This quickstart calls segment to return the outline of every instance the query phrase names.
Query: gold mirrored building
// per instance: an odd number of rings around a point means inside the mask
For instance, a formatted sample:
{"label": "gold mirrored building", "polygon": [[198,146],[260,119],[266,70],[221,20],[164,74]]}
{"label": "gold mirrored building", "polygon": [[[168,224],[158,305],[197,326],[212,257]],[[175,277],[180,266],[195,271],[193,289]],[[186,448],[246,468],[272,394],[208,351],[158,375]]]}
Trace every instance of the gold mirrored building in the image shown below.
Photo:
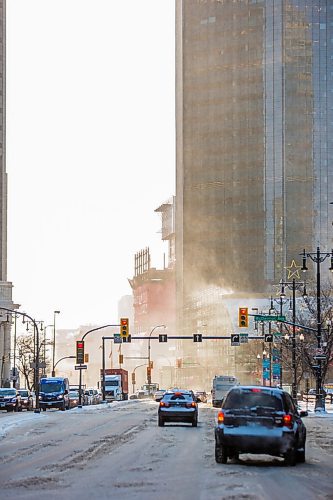
{"label": "gold mirrored building", "polygon": [[[326,252],[332,248],[333,184],[333,1],[326,0],[176,0],[176,111],[177,115],[176,232],[178,331],[188,334],[200,331],[204,334],[225,335],[237,330],[237,307],[255,306],[257,297],[269,297],[273,287],[284,275],[286,266],[294,259],[299,262],[302,249],[315,250],[318,245]],[[239,366],[239,352],[222,341],[203,346],[184,345],[184,357],[190,356],[194,372],[200,374],[201,358],[208,358],[211,371],[207,378],[223,369],[220,361],[228,359],[230,372],[236,372]]]}

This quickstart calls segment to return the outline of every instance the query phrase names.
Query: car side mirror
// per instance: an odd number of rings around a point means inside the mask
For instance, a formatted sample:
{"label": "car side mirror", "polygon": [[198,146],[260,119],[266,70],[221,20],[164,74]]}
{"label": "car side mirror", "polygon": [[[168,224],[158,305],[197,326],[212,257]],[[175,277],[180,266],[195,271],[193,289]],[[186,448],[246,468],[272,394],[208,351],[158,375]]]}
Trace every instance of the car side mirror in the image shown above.
{"label": "car side mirror", "polygon": [[308,416],[308,411],[302,411],[304,410],[300,411],[300,416],[301,418],[304,417]]}

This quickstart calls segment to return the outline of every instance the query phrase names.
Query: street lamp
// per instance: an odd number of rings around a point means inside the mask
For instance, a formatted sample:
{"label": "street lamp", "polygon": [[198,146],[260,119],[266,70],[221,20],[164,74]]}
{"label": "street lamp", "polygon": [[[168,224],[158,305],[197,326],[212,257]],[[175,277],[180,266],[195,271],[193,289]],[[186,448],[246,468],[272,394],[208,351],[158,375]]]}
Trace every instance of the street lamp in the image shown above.
{"label": "street lamp", "polygon": [[166,325],[158,325],[154,327],[149,334],[148,343],[148,360],[147,379],[147,383],[150,387],[151,381],[151,355],[150,357],[151,349],[150,343],[151,339],[151,336],[155,329],[160,328],[166,328]]}
{"label": "street lamp", "polygon": [[[54,367],[55,369],[58,364],[60,362],[65,359],[74,359],[77,357],[73,355],[71,356],[66,356],[61,358],[55,363]],[[54,374],[53,376],[55,376]]]}
{"label": "street lamp", "polygon": [[53,332],[53,352],[52,371],[52,377],[55,377],[55,352],[56,334],[56,314],[60,314],[60,312],[59,310],[55,310],[54,313]]}
{"label": "street lamp", "polygon": [[307,297],[306,287],[305,282],[300,281],[296,283],[295,278],[291,281],[286,281],[280,280],[281,290],[280,297],[285,298],[285,286],[292,290],[292,396],[295,402],[297,401],[297,378],[296,355],[296,294],[296,290],[303,288],[303,298]]}
{"label": "street lamp", "polygon": [[[280,298],[276,299],[271,296],[270,305],[270,312],[276,311],[275,307],[274,306],[274,302],[278,304],[279,304],[279,313],[281,317],[283,314],[283,306],[289,302],[289,310],[292,311],[292,304],[291,300],[280,294]],[[282,331],[283,325],[280,321],[279,323],[280,339],[280,365],[279,382],[279,386],[282,387],[283,379],[283,354]]]}
{"label": "street lamp", "polygon": [[[308,256],[316,265],[317,283],[316,297],[317,301],[317,355],[320,356],[322,352],[321,350],[323,347],[322,343],[321,320],[321,301],[320,278],[320,264],[326,260],[326,258],[330,257],[330,265],[329,270],[333,273],[333,248],[330,253],[320,251],[320,247],[317,247],[316,252],[307,252],[304,248],[302,255],[303,260],[302,271],[306,272],[308,269],[306,265],[306,260]],[[322,361],[319,356],[316,360],[317,364],[316,375],[316,394],[315,411],[325,411],[325,398],[323,393],[322,366]]]}

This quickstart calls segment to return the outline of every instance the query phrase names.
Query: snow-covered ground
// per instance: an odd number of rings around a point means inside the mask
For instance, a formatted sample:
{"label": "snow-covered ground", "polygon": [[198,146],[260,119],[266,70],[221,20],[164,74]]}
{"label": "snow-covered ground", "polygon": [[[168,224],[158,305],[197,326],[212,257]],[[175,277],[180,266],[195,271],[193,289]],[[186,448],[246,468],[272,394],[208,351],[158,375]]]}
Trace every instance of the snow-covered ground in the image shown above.
{"label": "snow-covered ground", "polygon": [[[48,500],[56,500],[60,495],[69,500],[87,500],[96,495],[101,500],[107,499],[138,500],[171,500],[222,500],[321,500],[333,498],[333,407],[328,405],[326,413],[315,413],[313,406],[308,405],[309,416],[303,418],[307,429],[306,463],[286,468],[281,458],[264,455],[240,455],[240,461],[229,461],[226,465],[216,463],[214,456],[214,429],[217,410],[206,404],[199,404],[199,424],[196,429],[187,424],[168,424],[161,429],[157,424],[157,404],[152,401],[130,401],[79,408],[64,412],[52,410],[38,414],[27,412],[15,414],[0,413],[0,491],[4,497],[13,500],[34,500],[40,496],[47,496]],[[301,403],[302,408],[306,410],[306,403]]]}

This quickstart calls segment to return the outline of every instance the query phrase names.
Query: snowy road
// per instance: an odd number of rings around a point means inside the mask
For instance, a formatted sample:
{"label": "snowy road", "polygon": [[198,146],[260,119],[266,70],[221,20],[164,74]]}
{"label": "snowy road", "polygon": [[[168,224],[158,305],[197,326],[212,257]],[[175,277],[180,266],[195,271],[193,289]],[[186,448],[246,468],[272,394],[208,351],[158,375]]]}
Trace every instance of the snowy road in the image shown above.
{"label": "snowy road", "polygon": [[165,500],[204,500],[235,499],[304,500],[333,499],[333,414],[318,416],[313,414],[304,419],[308,431],[307,462],[293,467],[284,467],[282,459],[266,456],[241,455],[239,462],[230,462],[225,465],[214,463],[214,421],[217,410],[207,405],[200,405],[198,428],[193,428],[187,424],[168,424],[162,428],[157,426],[157,404],[150,401],[129,401],[106,406],[102,405],[86,407],[65,412],[53,410],[40,414],[30,413],[10,414],[0,413],[0,493],[2,498],[15,499],[34,499],[45,496],[48,500],[58,499],[60,494],[65,499],[101,499],[148,500],[154,499]]}

